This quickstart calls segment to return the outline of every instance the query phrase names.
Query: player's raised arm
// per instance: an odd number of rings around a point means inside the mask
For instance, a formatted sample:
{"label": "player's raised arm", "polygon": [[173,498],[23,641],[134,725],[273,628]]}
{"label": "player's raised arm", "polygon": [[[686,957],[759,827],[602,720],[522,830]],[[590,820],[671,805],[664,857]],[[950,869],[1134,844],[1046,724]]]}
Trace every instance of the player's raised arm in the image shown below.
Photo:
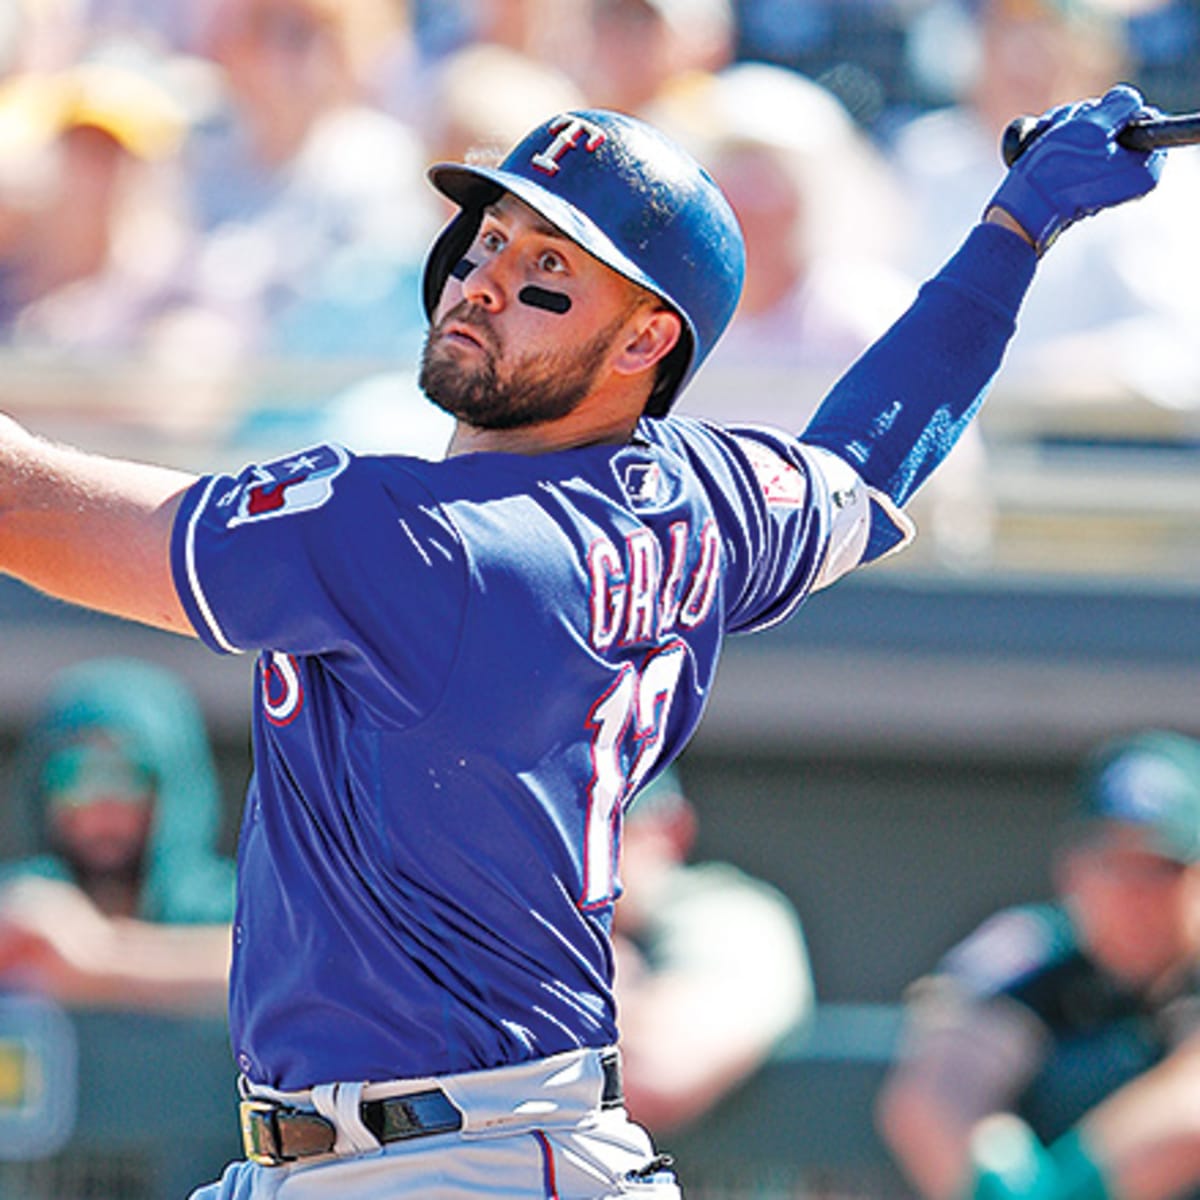
{"label": "player's raised arm", "polygon": [[192,633],[172,581],[169,552],[172,522],[181,495],[192,480],[187,474],[168,469],[91,455],[38,438],[7,416],[0,415],[0,571],[62,600],[179,633]]}
{"label": "player's raised arm", "polygon": [[1138,152],[1121,146],[1117,137],[1127,124],[1157,111],[1145,105],[1137,90],[1122,84],[1099,99],[1055,109],[1041,117],[1034,140],[1006,174],[985,209],[985,216],[947,265],[924,286],[911,308],[864,354],[833,388],[802,435],[806,442],[834,451],[853,465],[880,501],[865,561],[892,549],[902,539],[902,530],[885,515],[889,506],[903,506],[950,450],[980,406],[1014,332],[1017,312],[1034,277],[1038,258],[1064,229],[1079,219],[1144,194],[1155,186],[1162,169],[1163,152]]}

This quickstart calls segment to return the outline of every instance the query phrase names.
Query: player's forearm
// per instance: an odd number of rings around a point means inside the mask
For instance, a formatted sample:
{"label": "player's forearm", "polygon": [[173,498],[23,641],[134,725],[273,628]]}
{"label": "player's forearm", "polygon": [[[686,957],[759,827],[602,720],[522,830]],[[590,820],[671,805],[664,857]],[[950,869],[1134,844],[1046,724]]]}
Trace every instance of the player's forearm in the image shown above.
{"label": "player's forearm", "polygon": [[1175,1200],[1193,1193],[1200,1178],[1200,1119],[1195,1114],[1197,1085],[1196,1064],[1186,1064],[1178,1071],[1170,1060],[1117,1091],[1053,1144],[1044,1147],[1025,1124],[1010,1113],[992,1118],[980,1124],[972,1140],[972,1181],[965,1193],[969,1200]]}
{"label": "player's forearm", "polygon": [[60,599],[178,632],[192,632],[171,580],[169,553],[171,523],[179,497],[192,480],[182,472],[91,455],[39,439],[8,418],[0,415],[0,570]]}
{"label": "player's forearm", "polygon": [[[1037,257],[1074,221],[1145,194],[1157,184],[1163,152],[1135,152],[1119,145],[1120,131],[1147,111],[1139,91],[1121,84],[1101,99],[1053,110],[1038,123],[1035,137],[1016,160],[989,201],[986,216],[946,267],[923,288],[914,306],[856,364],[819,409],[804,438],[847,457],[870,486],[902,506],[950,450],[982,400],[1015,327],[1015,316],[1034,273]],[[876,557],[898,539],[898,531],[880,520],[864,558]]]}
{"label": "player's forearm", "polygon": [[1032,248],[1036,248],[1036,244],[1033,238],[1025,228],[1009,213],[1004,209],[991,204],[986,211],[984,217],[985,223],[995,224],[1012,232],[1025,242]]}
{"label": "player's forearm", "polygon": [[881,1137],[895,1161],[916,1192],[927,1200],[953,1200],[963,1194],[963,1182],[967,1178],[969,1166],[967,1147],[971,1125],[956,1111],[939,1105],[936,1100],[905,1083],[899,1084],[893,1080],[881,1093],[876,1106],[876,1123]]}
{"label": "player's forearm", "polygon": [[116,922],[108,959],[94,977],[91,1003],[120,1008],[145,1008],[168,1011],[223,1012],[226,1003],[231,943],[229,926],[172,926],[133,921]]}
{"label": "player's forearm", "polygon": [[970,998],[948,979],[933,977],[921,983],[909,1008],[897,1059],[877,1093],[875,1115],[880,1135],[912,1184],[925,1200],[959,1200],[968,1195],[972,1171],[971,1144],[974,1131],[992,1115],[1008,1110],[1040,1068],[1045,1052],[1043,1027],[1023,1005],[997,996],[983,1004]]}
{"label": "player's forearm", "polygon": [[68,1005],[169,1010],[218,1011],[223,1007],[230,956],[230,932],[228,924],[170,925],[141,920],[107,918],[75,885],[31,875],[13,878],[0,889],[0,985],[42,992]]}
{"label": "player's forearm", "polygon": [[[853,464],[868,485],[903,506],[959,438],[981,404],[1014,331],[1016,315],[1036,268],[1037,256],[1030,243],[996,224],[986,223],[975,228],[949,263],[922,288],[915,302],[879,341],[866,351],[833,388],[802,435],[804,441],[827,448]],[[890,547],[872,544],[866,557],[873,558]]]}
{"label": "player's forearm", "polygon": [[117,921],[81,955],[49,971],[32,971],[32,984],[69,1006],[166,1012],[219,1013],[224,1010],[227,998],[230,945],[229,929],[224,926],[176,927],[133,921]]}
{"label": "player's forearm", "polygon": [[1082,1124],[1081,1132],[1102,1169],[1113,1194],[1125,1200],[1168,1200],[1193,1191],[1200,1180],[1200,1109],[1195,1100],[1200,1091],[1200,1045],[1187,1044],[1154,1069],[1119,1090],[1090,1113]]}

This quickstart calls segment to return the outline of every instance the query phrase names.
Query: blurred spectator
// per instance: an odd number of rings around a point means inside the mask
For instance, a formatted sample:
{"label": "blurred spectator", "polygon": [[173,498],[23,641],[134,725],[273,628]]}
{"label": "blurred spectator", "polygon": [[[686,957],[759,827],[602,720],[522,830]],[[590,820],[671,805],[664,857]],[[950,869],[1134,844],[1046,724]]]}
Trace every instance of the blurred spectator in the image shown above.
{"label": "blurred spectator", "polygon": [[62,69],[74,63],[80,56],[89,36],[86,14],[78,0],[6,0],[0,7],[0,77],[28,72],[44,72]]}
{"label": "blurred spectator", "polygon": [[590,104],[659,120],[656,106],[733,61],[735,42],[735,24],[730,0],[589,0],[589,31],[583,57],[576,69]]}
{"label": "blurred spectator", "polygon": [[197,15],[195,4],[185,0],[163,3],[159,0],[74,0],[88,31],[88,40],[93,44],[131,44],[141,47],[144,51],[168,56],[188,52],[195,37]]}
{"label": "blurred spectator", "polygon": [[804,1027],[813,1014],[814,992],[802,929],[792,904],[777,890],[726,862],[689,863],[697,819],[676,772],[670,770],[637,795],[625,817],[620,873],[623,890],[615,909],[616,991],[622,1033],[623,1071],[627,1105],[634,1118],[658,1133],[681,1127],[699,1117],[758,1068],[784,1034]]}
{"label": "blurred spectator", "polygon": [[[1200,157],[1192,150],[1175,150],[1155,195],[1120,211],[1102,230],[1084,223],[1043,262],[1038,288],[1022,318],[1023,333],[1006,361],[1005,386],[1053,398],[1119,400],[1142,398],[1169,406],[1193,406],[1200,397],[1200,302],[1192,282],[1200,268],[1200,235],[1193,216],[1200,199]],[[939,0],[931,12],[959,14],[959,30],[966,43],[949,49],[944,26],[918,59],[975,64],[957,84],[960,99],[950,106],[914,119],[895,134],[892,156],[910,196],[914,226],[900,265],[921,279],[953,249],[950,231],[977,215],[978,195],[986,195],[1004,171],[999,150],[1002,130],[1013,117],[1102,92],[1130,73],[1124,5],[1091,0]],[[1148,242],[1143,232],[1150,224],[1160,232]]]}
{"label": "blurred spectator", "polygon": [[[932,0],[738,0],[738,58],[749,61],[764,61],[787,66],[818,79],[836,93],[861,126],[879,131],[923,97],[916,93],[903,51],[908,29],[920,23]],[[946,53],[953,55],[955,46],[945,46]]]}
{"label": "blurred spectator", "polygon": [[224,1003],[233,895],[233,865],[216,851],[221,813],[215,766],[196,701],[179,679],[155,666],[135,660],[97,659],[66,671],[55,680],[41,715],[28,734],[19,756],[13,800],[22,810],[21,825],[36,842],[37,854],[5,865],[0,875],[0,986],[40,990],[67,1004],[221,1011]]}
{"label": "blurred spectator", "polygon": [[212,109],[197,125],[185,149],[193,222],[200,233],[184,284],[191,303],[177,314],[175,353],[236,361],[247,354],[324,358],[389,358],[416,349],[423,324],[417,281],[425,247],[439,215],[423,178],[424,152],[415,132],[370,99],[382,58],[400,35],[401,8],[386,0],[220,0],[207,7],[198,45],[219,68],[222,92]]}
{"label": "blurred spectator", "polygon": [[[1121,3],[1109,3],[1104,0],[935,0],[909,29],[908,52],[912,69],[931,92],[965,102],[989,131],[998,135],[1015,113],[1036,113],[1107,87],[1130,67]],[[958,53],[946,53],[948,38]],[[994,159],[997,142],[990,142]]]}
{"label": "blurred spectator", "polygon": [[556,112],[583,107],[586,99],[569,75],[522,52],[492,43],[471,44],[439,61],[431,76],[428,113],[422,124],[427,156],[432,161],[475,161],[490,157],[498,161],[528,130]]}
{"label": "blurred spectator", "polygon": [[17,345],[79,351],[128,350],[140,346],[148,322],[161,303],[181,251],[183,237],[173,159],[185,133],[185,114],[170,92],[142,71],[99,59],[54,72],[20,74],[0,85],[0,332],[0,338]]}
{"label": "blurred spectator", "polygon": [[[986,1195],[1002,1200],[1007,1193],[989,1191],[997,1134],[1028,1149],[1053,1145],[1073,1155],[1080,1149],[1071,1130],[1104,1099],[1131,1085],[1119,1109],[1143,1128],[1153,1108],[1136,1113],[1137,1084],[1200,1027],[1200,743],[1176,734],[1154,731],[1101,747],[1082,772],[1080,802],[1054,864],[1055,900],[1000,912],[947,955],[935,972],[912,988],[902,1054],[881,1092],[877,1111],[882,1134],[913,1184],[927,1200]],[[1092,1134],[1085,1153],[1100,1162],[1116,1149]],[[1045,1200],[1067,1200],[1067,1194],[1029,1190]]]}
{"label": "blurred spectator", "polygon": [[588,0],[462,0],[462,16],[467,43],[499,46],[546,64],[559,64],[578,47],[578,40],[583,33]]}
{"label": "blurred spectator", "polygon": [[701,380],[681,399],[684,409],[723,420],[763,421],[799,430],[839,375],[912,301],[916,287],[889,263],[901,194],[885,161],[834,96],[822,86],[786,68],[746,62],[731,66],[660,110],[660,117],[678,136],[697,147],[735,209],[746,240],[746,284],[734,320],[709,361],[713,367],[758,373],[764,385],[738,388],[736,410],[731,410],[727,381],[705,386]]}
{"label": "blurred spectator", "polygon": [[1200,81],[1195,70],[1195,64],[1200,53],[1200,5],[1194,0],[1131,0],[1128,24],[1128,39],[1137,64],[1136,78],[1146,90],[1155,96],[1159,105],[1169,111],[1182,112],[1200,108]]}

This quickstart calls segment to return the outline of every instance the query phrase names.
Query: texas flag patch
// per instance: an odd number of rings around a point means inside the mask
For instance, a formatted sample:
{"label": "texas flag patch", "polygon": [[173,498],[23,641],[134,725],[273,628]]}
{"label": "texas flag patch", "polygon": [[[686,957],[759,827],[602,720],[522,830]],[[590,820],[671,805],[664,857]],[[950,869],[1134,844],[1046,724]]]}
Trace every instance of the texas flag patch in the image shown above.
{"label": "texas flag patch", "polygon": [[333,495],[333,481],[349,465],[349,455],[339,446],[324,444],[265,464],[252,466],[238,483],[221,497],[217,506],[234,510],[226,522],[230,528],[249,523],[312,510],[324,504]]}

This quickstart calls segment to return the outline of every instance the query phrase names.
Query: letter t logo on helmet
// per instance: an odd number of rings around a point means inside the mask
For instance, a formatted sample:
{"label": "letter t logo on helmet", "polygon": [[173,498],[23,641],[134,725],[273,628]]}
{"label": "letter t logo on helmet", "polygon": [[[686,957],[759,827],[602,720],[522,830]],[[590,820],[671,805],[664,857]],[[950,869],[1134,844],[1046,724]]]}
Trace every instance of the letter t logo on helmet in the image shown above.
{"label": "letter t logo on helmet", "polygon": [[533,166],[549,175],[557,174],[561,157],[569,150],[578,146],[581,135],[588,134],[583,147],[588,151],[595,151],[605,140],[605,132],[579,118],[565,115],[550,123],[548,130],[556,135],[548,149],[533,155],[531,161]]}
{"label": "letter t logo on helmet", "polygon": [[644,411],[651,416],[664,416],[678,393],[708,355],[733,315],[742,290],[745,256],[742,234],[732,210],[714,180],[694,158],[660,131],[635,117],[604,110],[585,110],[557,115],[532,131],[497,167],[444,163],[429,168],[431,184],[461,207],[432,245],[424,267],[423,297],[426,314],[432,316],[452,268],[459,262],[476,235],[484,208],[506,192],[514,194],[603,264],[656,295],[680,315],[685,332],[666,362]]}

